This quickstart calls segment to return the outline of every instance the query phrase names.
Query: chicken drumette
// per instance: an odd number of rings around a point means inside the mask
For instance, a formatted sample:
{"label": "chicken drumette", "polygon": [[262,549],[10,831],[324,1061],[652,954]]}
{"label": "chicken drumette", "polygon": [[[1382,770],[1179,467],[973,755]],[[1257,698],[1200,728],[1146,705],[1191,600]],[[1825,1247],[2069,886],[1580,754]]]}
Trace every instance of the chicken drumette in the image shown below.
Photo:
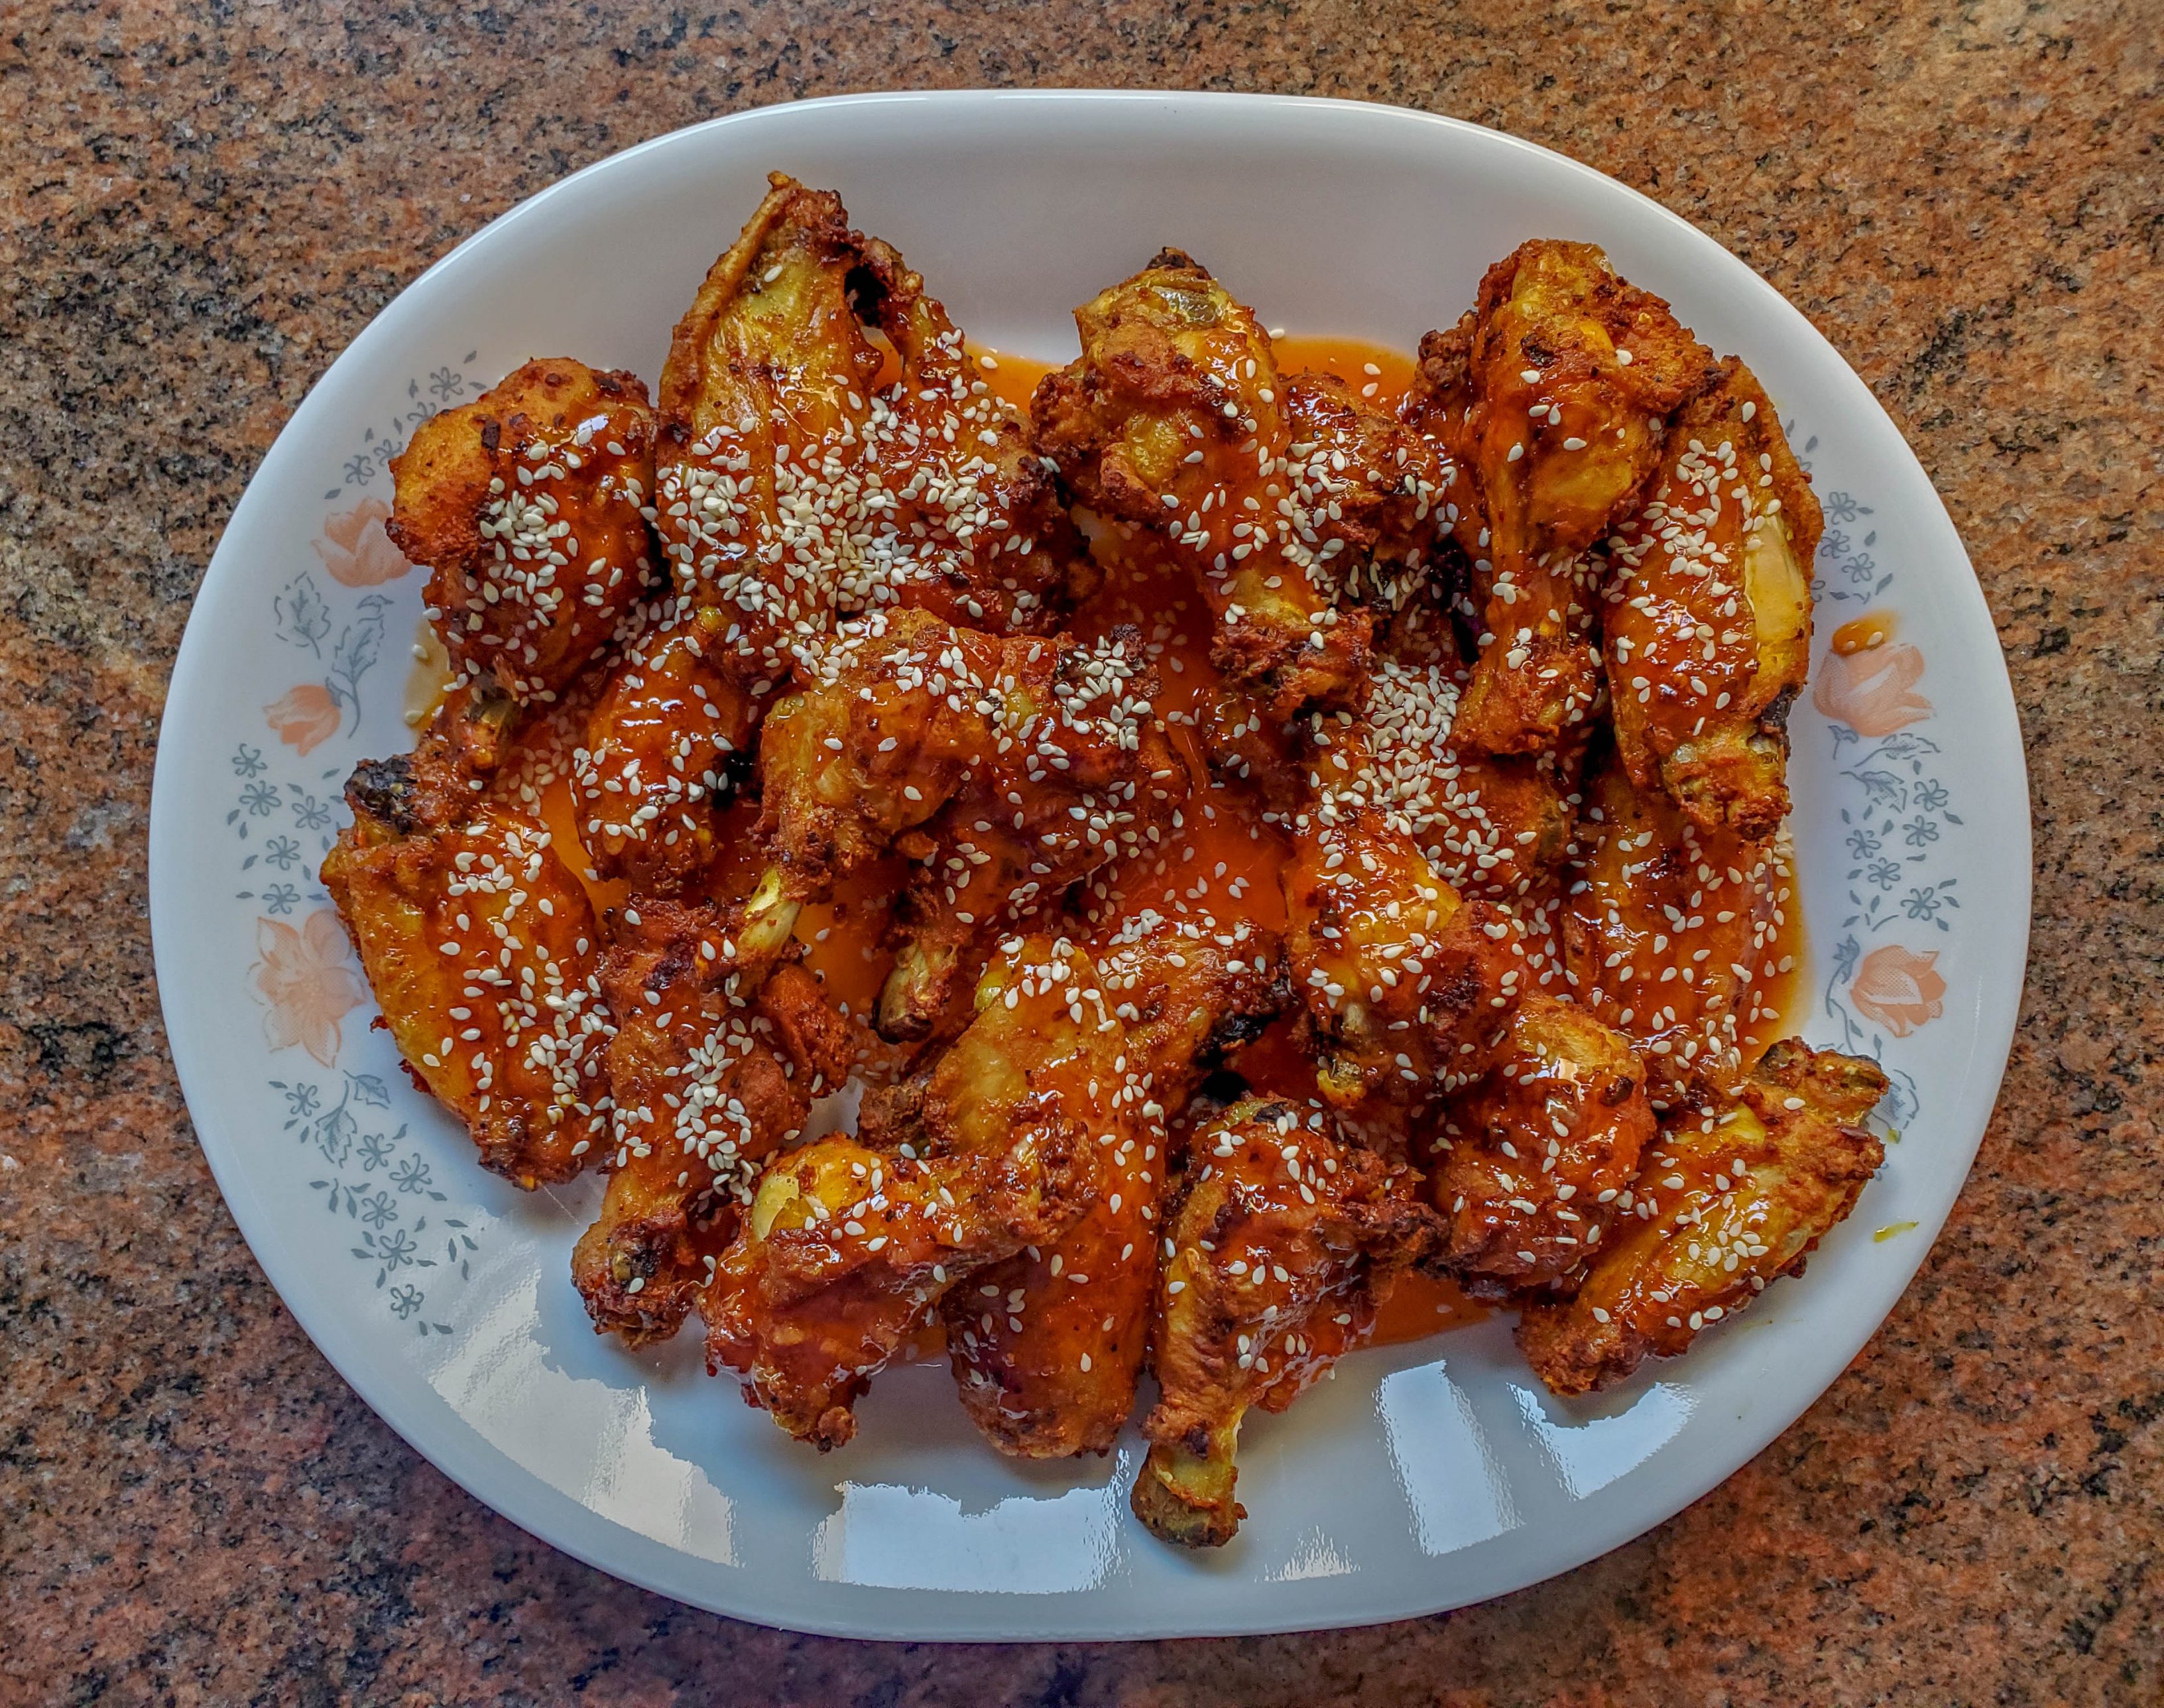
{"label": "chicken drumette", "polygon": [[1470,1291],[1488,1295],[1562,1280],[1594,1253],[1638,1173],[1641,1151],[1656,1130],[1641,1064],[1628,1040],[1578,1006],[1536,993],[1519,1006],[1494,1069],[1446,1108],[1435,1138],[1430,1194],[1449,1225],[1445,1259]]}
{"label": "chicken drumette", "polygon": [[1441,1231],[1408,1172],[1331,1137],[1325,1115],[1285,1102],[1248,1099],[1196,1131],[1190,1147],[1190,1184],[1169,1233],[1158,1310],[1153,1361],[1163,1395],[1143,1425],[1151,1448],[1132,1493],[1132,1510],[1161,1538],[1190,1546],[1219,1546],[1230,1540],[1244,1513],[1234,1498],[1237,1434],[1250,1406],[1279,1411],[1372,1331],[1375,1312],[1405,1268],[1433,1251]]}
{"label": "chicken drumette", "polygon": [[1484,634],[1458,718],[1459,738],[1470,751],[1515,754],[1552,750],[1591,710],[1599,684],[1594,634],[1600,570],[1584,558],[1644,489],[1662,452],[1664,418],[1710,381],[1711,358],[1658,298],[1617,278],[1596,246],[1535,239],[1488,270],[1475,306],[1456,327],[1423,339],[1420,386],[1406,416],[1463,470],[1470,491],[1454,494],[1456,536],[1473,562]]}
{"label": "chicken drumette", "polygon": [[1864,1185],[1884,1160],[1882,1143],[1860,1124],[1885,1092],[1888,1080],[1875,1064],[1788,1040],[1774,1044],[1731,1099],[1675,1120],[1647,1149],[1631,1203],[1572,1297],[1529,1304],[1520,1320],[1519,1343],[1540,1378],[1558,1395],[1580,1395],[1626,1378],[1648,1356],[1683,1353],[1703,1328],[1743,1308],[1776,1277],[1800,1272],[1808,1253],[1853,1209]]}
{"label": "chicken drumette", "polygon": [[530,360],[475,402],[439,413],[422,424],[391,465],[396,486],[388,534],[408,558],[431,569],[426,595],[430,618],[464,677],[491,679],[517,700],[552,701],[633,618],[657,564],[647,519],[654,484],[654,417],[643,382],[633,373],[596,371],[572,360]]}
{"label": "chicken drumette", "polygon": [[599,1216],[573,1252],[572,1275],[597,1326],[635,1345],[674,1335],[735,1228],[767,1158],[799,1137],[814,1099],[839,1088],[856,1059],[856,1039],[811,975],[790,960],[772,966],[743,955],[735,910],[649,898],[626,913],[601,966],[601,987],[619,1021],[607,1055],[613,1110],[612,1172]]}
{"label": "chicken drumette", "polygon": [[1433,510],[1453,475],[1431,444],[1356,400],[1330,376],[1279,374],[1268,338],[1253,313],[1189,256],[1167,250],[1145,270],[1076,311],[1082,356],[1042,383],[1032,404],[1032,440],[1081,501],[1106,515],[1160,533],[1197,576],[1216,623],[1212,654],[1219,666],[1280,722],[1310,705],[1346,706],[1357,700],[1367,665],[1374,619],[1352,597],[1394,590],[1432,547]]}

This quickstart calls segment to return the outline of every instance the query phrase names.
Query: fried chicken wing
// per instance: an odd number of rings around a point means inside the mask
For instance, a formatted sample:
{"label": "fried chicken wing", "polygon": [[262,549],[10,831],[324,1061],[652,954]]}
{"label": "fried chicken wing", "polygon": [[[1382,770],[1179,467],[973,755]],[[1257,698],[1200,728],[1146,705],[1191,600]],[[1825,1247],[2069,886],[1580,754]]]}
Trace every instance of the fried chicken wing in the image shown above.
{"label": "fried chicken wing", "polygon": [[1278,1411],[1372,1330],[1374,1314],[1405,1267],[1431,1253],[1440,1234],[1433,1212],[1416,1200],[1412,1176],[1365,1151],[1342,1146],[1324,1130],[1325,1117],[1284,1102],[1247,1099],[1197,1132],[1190,1147],[1190,1185],[1170,1228],[1159,1295],[1154,1362],[1163,1395],[1143,1426],[1152,1447],[1131,1495],[1134,1512],[1159,1537],[1190,1547],[1220,1546],[1231,1539],[1245,1512],[1234,1499],[1237,1432],[1251,1405]]}
{"label": "fried chicken wing", "polygon": [[1376,661],[1365,716],[1374,801],[1401,824],[1448,884],[1464,897],[1535,906],[1554,892],[1557,871],[1571,849],[1577,754],[1568,751],[1491,758],[1470,750],[1457,738],[1456,725],[1467,678],[1464,668],[1452,662],[1410,663],[1384,656]]}
{"label": "fried chicken wing", "polygon": [[600,1332],[614,1331],[633,1346],[674,1335],[735,1228],[767,1158],[799,1137],[814,1099],[840,1087],[855,1059],[854,1038],[811,975],[795,964],[745,967],[737,951],[733,914],[710,902],[687,904],[648,899],[627,914],[601,966],[601,988],[619,1022],[607,1055],[612,1103],[612,1169],[599,1216],[573,1251],[572,1276]]}
{"label": "fried chicken wing", "polygon": [[1863,1185],[1883,1161],[1883,1146],[1860,1124],[1883,1094],[1888,1082],[1876,1064],[1788,1040],[1774,1044],[1732,1098],[1715,1112],[1694,1112],[1673,1122],[1647,1152],[1632,1205],[1569,1301],[1529,1304],[1520,1320],[1519,1343],[1540,1378],[1557,1395],[1581,1395],[1628,1377],[1648,1355],[1673,1356],[1684,1351],[1704,1327],[1742,1309],[1776,1277],[1801,1272],[1807,1253],[1853,1209]]}
{"label": "fried chicken wing", "polygon": [[809,901],[889,847],[900,846],[920,862],[895,914],[897,964],[880,999],[879,1030],[890,1038],[921,1038],[930,1033],[967,967],[969,949],[1005,921],[1023,918],[1112,859],[1149,839],[1186,782],[1148,703],[1154,684],[1129,636],[1086,644],[1067,637],[999,639],[947,625],[926,611],[869,618],[829,645],[806,673],[810,682],[769,717],[762,751],[762,830],[778,855],[784,897]]}
{"label": "fried chicken wing", "polygon": [[646,891],[681,890],[708,869],[715,854],[715,812],[751,767],[762,697],[722,667],[723,613],[675,599],[671,615],[646,628],[607,681],[587,717],[585,742],[572,754],[571,784],[580,838],[598,874],[631,880]]}
{"label": "fried chicken wing", "polygon": [[868,1101],[859,1136],[822,1138],[777,1159],[759,1183],[746,1224],[722,1256],[701,1301],[712,1368],[738,1370],[750,1402],[769,1410],[788,1432],[827,1449],[851,1438],[854,1401],[954,1286],[1027,1246],[1054,1241],[1085,1208],[1102,1177],[1103,1095],[1121,1084],[1123,1029],[1097,988],[1095,969],[1070,943],[1041,937],[1010,941],[977,985],[975,1019],[928,1069]]}
{"label": "fried chicken wing", "polygon": [[654,417],[643,381],[630,372],[599,371],[561,358],[528,361],[475,402],[439,413],[423,423],[391,465],[397,488],[387,532],[402,553],[431,570],[425,595],[430,618],[454,661],[468,677],[491,677],[518,700],[554,700],[601,648],[626,630],[657,564],[646,517],[654,488]]}
{"label": "fried chicken wing", "polygon": [[[968,371],[963,336],[891,246],[851,230],[839,198],[780,176],[737,241],[713,265],[675,332],[660,385],[657,518],[675,586],[649,615],[653,636],[596,706],[583,761],[598,869],[687,883],[711,848],[713,817],[736,780],[727,759],[746,751],[762,711],[789,679],[799,651],[866,612],[912,607],[1001,633],[1044,629],[1089,581],[1087,560],[1016,414]],[[894,377],[879,384],[888,356],[875,334],[893,351]]]}
{"label": "fried chicken wing", "polygon": [[1433,447],[1322,375],[1280,376],[1268,336],[1253,313],[1190,256],[1166,250],[1147,269],[1076,311],[1082,356],[1041,383],[1032,406],[1032,440],[1081,501],[1106,515],[1161,533],[1197,576],[1216,623],[1213,660],[1281,722],[1311,705],[1344,706],[1357,699],[1368,658],[1373,618],[1345,596],[1360,575],[1388,582],[1394,566],[1416,568],[1430,544],[1431,509],[1450,475]]}
{"label": "fried chicken wing", "polygon": [[1097,956],[1098,988],[1125,1028],[1114,1082],[1098,1088],[1105,1130],[1095,1135],[1101,1179],[1078,1220],[1063,1233],[985,1269],[943,1300],[949,1361],[964,1406],[994,1446],[1016,1457],[1048,1458],[1107,1450],[1131,1412],[1145,1350],[1158,1272],[1158,1215],[1169,1171],[1167,1117],[1184,1107],[1201,1079],[1261,1032],[1288,1001],[1274,938],[1246,924],[1216,929],[1144,912],[1123,925]]}
{"label": "fried chicken wing", "polygon": [[1363,1117],[1405,1110],[1484,1073],[1523,983],[1524,963],[1515,922],[1494,904],[1460,898],[1415,843],[1379,809],[1353,802],[1326,801],[1296,828],[1283,880],[1289,917],[1288,949],[1293,985],[1306,1005],[1321,1093],[1336,1108]]}
{"label": "fried chicken wing", "polygon": [[1535,994],[1516,1009],[1496,1068],[1447,1108],[1437,1138],[1430,1193],[1449,1224],[1445,1260],[1471,1291],[1487,1293],[1562,1281],[1594,1253],[1637,1174],[1641,1150],[1657,1131],[1640,1062],[1626,1038],[1575,1005]]}
{"label": "fried chicken wing", "polygon": [[1563,933],[1568,981],[1578,1002],[1633,1040],[1645,1061],[1656,1108],[1670,1107],[1725,1091],[1741,1073],[1744,1030],[1759,1020],[1762,990],[1780,968],[1775,958],[1789,892],[1785,854],[1727,833],[1705,833],[1693,828],[1664,794],[1639,790],[1610,754],[1589,779]]}
{"label": "fried chicken wing", "polygon": [[[892,246],[850,230],[839,198],[775,175],[773,190],[733,248],[717,262],[675,333],[662,382],[661,527],[681,589],[732,610],[732,645],[764,675],[781,681],[798,638],[829,632],[838,619],[896,604],[927,608],[953,623],[999,633],[1038,628],[1058,615],[1081,572],[1078,540],[1016,414],[968,369],[962,334]],[[891,344],[898,371],[887,386],[875,386],[885,358],[869,337],[874,328]]]}
{"label": "fried chicken wing", "polygon": [[1665,789],[1698,830],[1768,840],[1787,816],[1787,710],[1804,684],[1810,645],[1811,605],[1809,570],[1823,525],[1819,505],[1755,376],[1733,357],[1720,365],[1718,383],[1686,405],[1670,425],[1660,466],[1645,507],[1623,522],[1609,544],[1615,575],[1603,607],[1606,671],[1613,696],[1615,747],[1640,790]]}
{"label": "fried chicken wing", "polygon": [[321,872],[410,1073],[467,1125],[486,1166],[528,1189],[575,1176],[607,1143],[609,1104],[604,1062],[613,1021],[599,985],[597,929],[586,895],[538,824],[475,795],[474,783],[425,743],[422,754],[360,765],[345,790],[355,818],[327,855]]}
{"label": "fried chicken wing", "polygon": [[[1471,751],[1505,754],[1547,751],[1587,715],[1599,690],[1594,630],[1598,571],[1581,559],[1646,486],[1662,453],[1663,418],[1707,382],[1711,358],[1658,298],[1624,282],[1594,245],[1535,239],[1488,270],[1475,307],[1458,334],[1423,343],[1423,396],[1409,413],[1469,471],[1479,519],[1470,549],[1484,584],[1485,639],[1458,717],[1460,739]],[[1461,539],[1473,512],[1459,504]]]}

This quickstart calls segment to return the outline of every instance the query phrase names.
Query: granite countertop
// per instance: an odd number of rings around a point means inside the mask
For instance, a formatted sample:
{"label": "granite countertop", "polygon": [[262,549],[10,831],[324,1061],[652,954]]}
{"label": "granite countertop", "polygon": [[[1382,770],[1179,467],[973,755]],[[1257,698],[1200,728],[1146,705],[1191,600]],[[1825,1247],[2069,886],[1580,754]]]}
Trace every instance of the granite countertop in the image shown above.
{"label": "granite countertop", "polygon": [[[2164,693],[2160,691],[2164,196],[2156,10],[2132,0],[1655,7],[1563,0],[1536,43],[1500,0],[1391,6],[1355,0],[744,1],[713,9],[588,0],[462,6],[24,0],[0,16],[0,1699],[13,1703],[313,1701],[1149,1705],[2151,1704],[2164,1698],[2164,1325],[2159,1306]],[[1948,1228],[1886,1327],[1827,1395],[1757,1460],[1674,1521],[1575,1574],[1461,1614],[1358,1632],[1253,1641],[957,1650],[817,1641],[732,1624],[614,1582],[533,1540],[444,1481],[370,1414],[304,1338],[249,1256],[196,1148],[160,1027],[144,901],[147,807],[160,698],[192,594],[224,519],[280,426],[336,352],[424,265],[491,216],[572,168],[662,130],[750,104],[864,88],[1014,82],[1206,86],[1374,97],[1473,118],[1557,147],[1637,186],[1724,240],[1813,318],[1892,410],[1946,498],[1999,622],[2029,743],[2038,878],[2028,995],[1998,1114]]]}

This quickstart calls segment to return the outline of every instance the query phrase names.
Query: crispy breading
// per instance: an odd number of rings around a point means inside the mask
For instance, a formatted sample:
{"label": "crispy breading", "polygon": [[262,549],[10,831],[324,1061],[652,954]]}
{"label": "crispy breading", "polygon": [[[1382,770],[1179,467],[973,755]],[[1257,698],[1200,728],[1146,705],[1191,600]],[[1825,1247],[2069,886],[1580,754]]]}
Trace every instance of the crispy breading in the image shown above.
{"label": "crispy breading", "polygon": [[1085,1208],[1100,1177],[1105,1093],[1120,1084],[1123,1029],[1095,989],[1095,969],[1072,943],[1041,937],[1011,941],[978,985],[975,1019],[927,1069],[867,1101],[859,1136],[821,1138],[782,1157],[762,1178],[750,1211],[701,1298],[711,1368],[738,1371],[748,1401],[769,1411],[789,1433],[828,1449],[854,1433],[854,1401],[933,1312],[948,1290],[1026,1246],[1055,1240]]}
{"label": "crispy breading", "polygon": [[1758,1019],[1762,993],[1779,969],[1775,957],[1784,909],[1792,905],[1785,853],[1746,840],[1731,832],[1703,833],[1692,827],[1663,793],[1637,789],[1612,753],[1599,759],[1587,781],[1563,927],[1566,970],[1575,999],[1633,1040],[1645,1061],[1656,1108],[1678,1106],[1724,1091],[1742,1074],[1744,1032]]}
{"label": "crispy breading", "polygon": [[[1477,306],[1458,334],[1423,343],[1423,398],[1410,413],[1470,473],[1479,516],[1468,550],[1484,583],[1485,638],[1458,716],[1459,739],[1469,750],[1493,754],[1546,752],[1588,716],[1599,687],[1593,633],[1598,572],[1582,556],[1631,505],[1653,473],[1662,447],[1662,418],[1710,381],[1711,355],[1678,323],[1665,302],[1619,279],[1595,245],[1538,239],[1523,244],[1483,276]],[[1460,504],[1460,540],[1473,512]]]}
{"label": "crispy breading", "polygon": [[1162,1395],[1143,1425],[1152,1447],[1131,1494],[1133,1511],[1159,1537],[1190,1547],[1220,1546],[1231,1539],[1245,1512],[1235,1499],[1237,1439],[1250,1405],[1279,1411],[1372,1329],[1374,1313],[1405,1268],[1433,1251],[1442,1232],[1433,1212],[1417,1200],[1412,1175],[1330,1137],[1324,1116],[1284,1102],[1247,1099],[1194,1134],[1188,1189],[1172,1224],[1158,1299],[1154,1362]]}
{"label": "crispy breading", "polygon": [[817,980],[796,964],[746,967],[737,952],[734,909],[646,898],[620,925],[601,966],[601,987],[619,1021],[607,1054],[612,1106],[612,1169],[598,1217],[576,1243],[572,1276],[597,1327],[636,1345],[675,1334],[707,1276],[707,1262],[728,1243],[766,1159],[799,1138],[814,1099],[840,1088],[858,1055],[854,1032],[830,1006]]}
{"label": "crispy breading", "polygon": [[328,854],[321,872],[410,1074],[468,1126],[485,1165],[525,1188],[570,1179],[596,1159],[608,1139],[605,1049],[614,1028],[597,977],[601,943],[588,897],[538,824],[480,797],[436,748],[357,767],[345,792],[355,818]]}
{"label": "crispy breading", "polygon": [[1601,613],[1617,751],[1640,790],[1665,789],[1699,830],[1768,840],[1788,813],[1787,711],[1806,681],[1811,633],[1810,566],[1823,525],[1819,504],[1788,445],[1773,406],[1751,372],[1733,357],[1720,365],[1719,383],[1687,403],[1670,424],[1661,462],[1643,507],[1621,522],[1608,544],[1615,573]]}
{"label": "crispy breading", "polygon": [[1495,1068],[1448,1106],[1437,1135],[1430,1194],[1450,1226],[1445,1256],[1449,1269],[1478,1294],[1559,1282],[1594,1253],[1638,1170],[1641,1151],[1657,1130],[1641,1064],[1627,1039],[1576,1006],[1536,993],[1518,1006]]}
{"label": "crispy breading", "polygon": [[1646,1152],[1632,1203],[1570,1300],[1530,1303],[1521,1318],[1518,1342],[1540,1378],[1557,1395],[1580,1395],[1627,1378],[1648,1355],[1676,1356],[1706,1327],[1740,1311],[1778,1276],[1801,1273],[1808,1253],[1853,1209],[1863,1186],[1884,1160],[1882,1143],[1860,1124],[1886,1090],[1888,1080],[1875,1063],[1788,1040],[1773,1044],[1731,1101],[1673,1120]]}
{"label": "crispy breading", "polygon": [[530,360],[475,402],[439,413],[420,425],[391,466],[397,488],[388,534],[408,558],[431,569],[426,595],[431,620],[464,675],[491,677],[517,699],[552,701],[607,644],[624,632],[659,565],[645,515],[654,488],[654,417],[643,381],[630,372],[596,371],[568,358]]}
{"label": "crispy breading", "polygon": [[[1374,621],[1347,596],[1395,585],[1396,570],[1415,569],[1430,546],[1433,505],[1449,474],[1430,445],[1324,376],[1280,376],[1268,335],[1251,312],[1190,256],[1166,250],[1143,271],[1075,311],[1082,356],[1041,383],[1032,405],[1032,441],[1080,500],[1104,514],[1161,533],[1196,575],[1216,623],[1212,659],[1279,721],[1313,705],[1347,706],[1358,698]],[[1349,584],[1363,570],[1368,586]]]}
{"label": "crispy breading", "polygon": [[1098,988],[1125,1028],[1116,1082],[1100,1088],[1099,1180],[1079,1219],[1063,1233],[981,1271],[943,1301],[950,1364],[964,1406],[994,1446],[1016,1457],[1046,1458],[1108,1450],[1131,1412],[1146,1346],[1158,1264],[1159,1212],[1169,1173],[1168,1117],[1184,1108],[1205,1075],[1232,1059],[1288,1001],[1274,938],[1247,925],[1216,929],[1144,913],[1125,923],[1097,953]]}

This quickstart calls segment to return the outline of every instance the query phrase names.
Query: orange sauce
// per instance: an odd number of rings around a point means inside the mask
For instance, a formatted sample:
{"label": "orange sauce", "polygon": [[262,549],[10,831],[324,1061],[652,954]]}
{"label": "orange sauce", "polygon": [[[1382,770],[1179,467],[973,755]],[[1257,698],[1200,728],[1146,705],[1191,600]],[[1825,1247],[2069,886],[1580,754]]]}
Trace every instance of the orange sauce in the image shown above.
{"label": "orange sauce", "polygon": [[1869,612],[1845,623],[1835,630],[1830,643],[1832,651],[1847,656],[1888,644],[1895,634],[1897,625],[1896,613],[1881,611]]}
{"label": "orange sauce", "polygon": [[1452,1281],[1410,1270],[1402,1274],[1379,1310],[1368,1344],[1386,1345],[1420,1340],[1438,1332],[1469,1325],[1487,1316],[1494,1307],[1469,1297]]}
{"label": "orange sauce", "polygon": [[[1075,613],[1069,627],[1085,639],[1135,628],[1156,659],[1161,685],[1157,703],[1192,782],[1178,823],[1153,850],[1103,875],[1096,901],[1108,922],[1139,908],[1283,928],[1285,913],[1278,875],[1286,853],[1282,836],[1250,817],[1243,801],[1211,780],[1195,720],[1223,681],[1209,659],[1210,618],[1184,573],[1163,560],[1153,537],[1104,523],[1091,544],[1104,574],[1101,587]],[[906,862],[895,855],[843,884],[830,901],[805,907],[796,927],[807,960],[847,1012],[869,1018],[893,958],[883,939],[891,899],[907,877]],[[1411,386],[1416,365],[1411,355],[1355,339],[1285,336],[1273,340],[1283,370],[1332,372],[1374,406],[1394,410]],[[1378,1313],[1372,1344],[1405,1343],[1483,1319],[1492,1309],[1445,1280],[1406,1274]],[[1306,1103],[1314,1095],[1313,1069],[1289,1016],[1242,1054],[1238,1069],[1255,1093]],[[568,782],[562,775],[542,790],[539,814],[599,910],[622,906],[628,889],[592,875],[581,849]],[[730,807],[717,839],[723,850],[710,891],[722,900],[745,896],[759,875],[755,803],[741,800]],[[1789,970],[1764,985],[1767,1014],[1748,1037],[1753,1051],[1778,1036],[1799,993],[1803,943],[1800,911],[1791,894],[1777,942]],[[995,394],[1022,411],[1052,365],[971,345],[971,368]],[[584,717],[560,714],[535,725],[521,744],[554,744],[556,772],[569,773],[569,751]],[[1893,634],[1893,617],[1877,612],[1841,626],[1832,639],[1836,650],[1850,653],[1884,644]],[[433,654],[417,662],[408,689],[408,706],[433,704],[449,672],[431,636],[423,635]],[[906,1361],[932,1357],[944,1348],[936,1323],[922,1332],[902,1354]]]}
{"label": "orange sauce", "polygon": [[1279,367],[1284,372],[1321,371],[1337,376],[1372,407],[1394,412],[1410,389],[1416,370],[1416,359],[1401,351],[1352,339],[1289,335],[1272,339]]}

